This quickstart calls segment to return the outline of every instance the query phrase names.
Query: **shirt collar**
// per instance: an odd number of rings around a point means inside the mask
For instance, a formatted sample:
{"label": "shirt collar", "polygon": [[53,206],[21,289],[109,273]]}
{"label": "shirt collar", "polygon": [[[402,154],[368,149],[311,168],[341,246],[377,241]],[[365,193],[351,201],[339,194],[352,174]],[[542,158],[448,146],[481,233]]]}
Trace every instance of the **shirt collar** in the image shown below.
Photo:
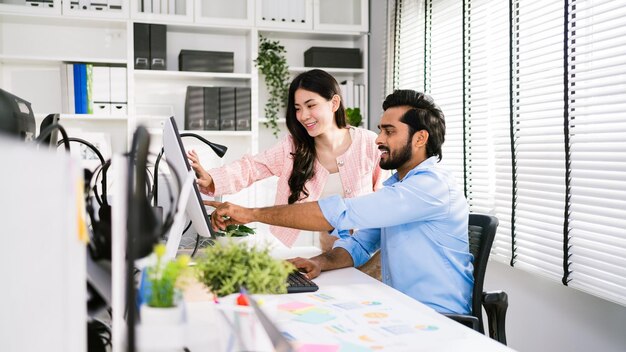
{"label": "shirt collar", "polygon": [[[438,156],[431,156],[418,165],[412,169],[406,174],[405,179],[417,173],[422,170],[432,168],[437,164],[438,160]],[[396,171],[392,176],[382,183],[385,186],[389,186],[401,181],[399,179]]]}

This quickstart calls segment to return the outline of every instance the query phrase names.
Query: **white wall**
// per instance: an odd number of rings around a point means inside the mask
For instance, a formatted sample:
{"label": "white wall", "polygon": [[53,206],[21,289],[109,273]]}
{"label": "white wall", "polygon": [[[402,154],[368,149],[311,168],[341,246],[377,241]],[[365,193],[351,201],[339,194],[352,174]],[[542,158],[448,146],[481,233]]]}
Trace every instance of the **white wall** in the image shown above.
{"label": "white wall", "polygon": [[490,260],[484,286],[486,290],[505,290],[509,297],[509,307],[506,320],[506,330],[508,345],[516,350],[524,352],[558,351],[579,352],[599,352],[626,351],[626,307],[621,306],[543,278],[495,261]]}

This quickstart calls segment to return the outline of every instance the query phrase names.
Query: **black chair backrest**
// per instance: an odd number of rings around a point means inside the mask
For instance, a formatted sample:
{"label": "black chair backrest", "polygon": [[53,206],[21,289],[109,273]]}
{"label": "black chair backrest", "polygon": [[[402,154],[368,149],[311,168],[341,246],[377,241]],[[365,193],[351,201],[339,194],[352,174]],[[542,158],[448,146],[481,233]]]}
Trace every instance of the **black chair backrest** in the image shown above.
{"label": "black chair backrest", "polygon": [[478,318],[480,331],[484,333],[482,314],[482,302],[483,284],[490,252],[497,228],[499,222],[497,218],[493,216],[484,214],[469,214],[469,225],[468,232],[470,252],[474,257],[474,285],[472,303],[472,315]]}

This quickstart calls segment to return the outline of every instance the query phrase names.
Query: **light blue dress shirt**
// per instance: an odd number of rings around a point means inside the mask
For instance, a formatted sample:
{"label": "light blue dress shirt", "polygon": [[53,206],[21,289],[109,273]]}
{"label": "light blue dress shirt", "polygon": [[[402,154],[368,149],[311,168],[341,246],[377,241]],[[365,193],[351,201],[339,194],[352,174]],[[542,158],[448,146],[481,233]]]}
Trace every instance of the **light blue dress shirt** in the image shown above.
{"label": "light blue dress shirt", "polygon": [[[437,157],[431,157],[413,169],[400,181],[396,173],[384,182],[385,187],[371,194],[348,199],[332,196],[317,201],[327,221],[336,229],[332,232],[341,238],[335,242],[334,247],[342,247],[350,253],[356,267],[364,264],[377,249],[381,249],[382,280],[386,284],[429,306],[439,312],[465,314],[470,313],[473,283],[473,259],[468,247],[468,206],[462,191],[456,184],[454,177],[447,171],[437,166]],[[351,236],[348,229],[360,229]]]}

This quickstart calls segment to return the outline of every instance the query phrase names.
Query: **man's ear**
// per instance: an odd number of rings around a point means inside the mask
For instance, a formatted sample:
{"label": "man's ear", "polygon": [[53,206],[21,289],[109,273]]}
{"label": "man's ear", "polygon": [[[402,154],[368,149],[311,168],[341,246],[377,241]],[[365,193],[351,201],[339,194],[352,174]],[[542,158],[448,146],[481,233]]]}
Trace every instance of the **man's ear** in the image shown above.
{"label": "man's ear", "polygon": [[421,131],[417,131],[414,135],[414,142],[417,147],[425,147],[427,143],[429,136],[429,134],[427,130],[419,130]]}

